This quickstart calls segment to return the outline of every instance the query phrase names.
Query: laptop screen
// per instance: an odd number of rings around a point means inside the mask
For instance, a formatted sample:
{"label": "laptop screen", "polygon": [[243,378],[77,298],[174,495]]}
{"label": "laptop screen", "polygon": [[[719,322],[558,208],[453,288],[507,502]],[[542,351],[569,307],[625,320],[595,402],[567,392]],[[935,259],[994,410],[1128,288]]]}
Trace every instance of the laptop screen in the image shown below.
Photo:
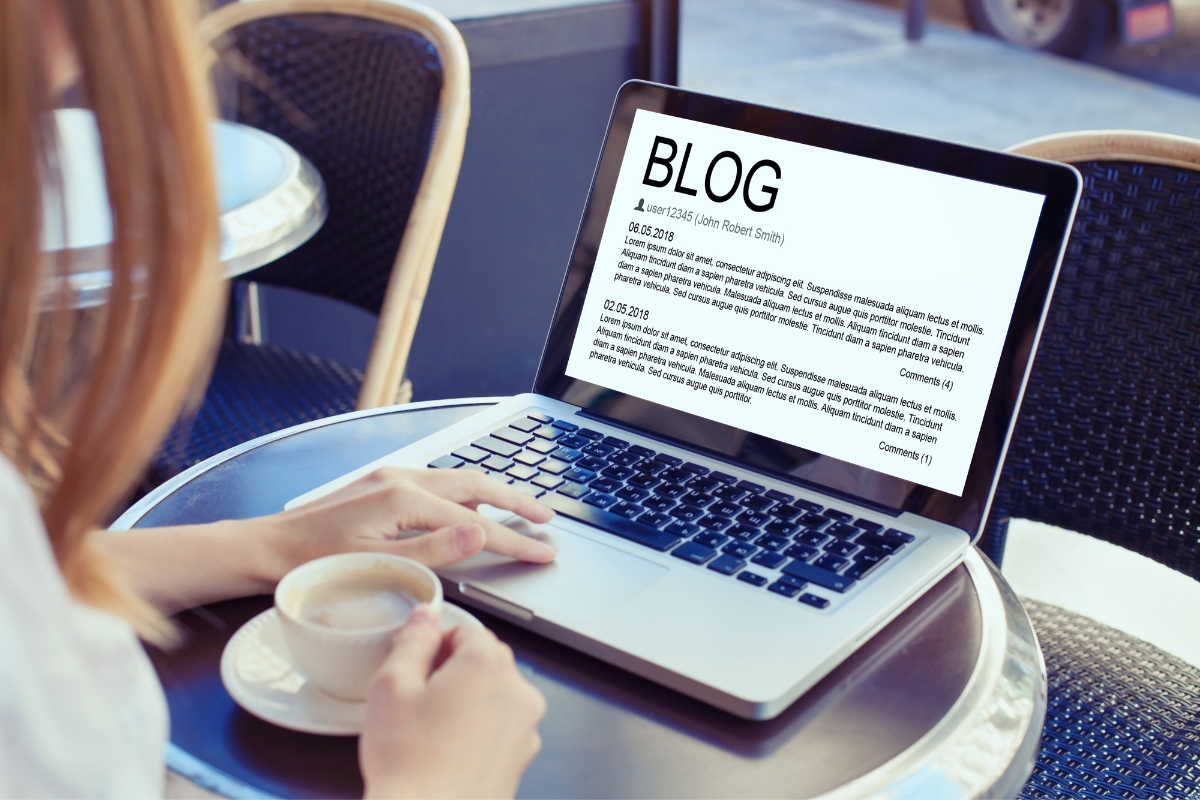
{"label": "laptop screen", "polygon": [[[974,532],[981,520],[1074,202],[1074,174],[1068,168],[748,106],[685,93],[637,84],[622,90],[564,294],[573,309],[566,319],[561,305],[537,389],[617,422],[701,447],[745,464],[894,509],[914,510]],[[1044,219],[1058,237],[1037,241]],[[827,126],[844,129],[833,148]],[[565,350],[565,364],[548,363]]]}

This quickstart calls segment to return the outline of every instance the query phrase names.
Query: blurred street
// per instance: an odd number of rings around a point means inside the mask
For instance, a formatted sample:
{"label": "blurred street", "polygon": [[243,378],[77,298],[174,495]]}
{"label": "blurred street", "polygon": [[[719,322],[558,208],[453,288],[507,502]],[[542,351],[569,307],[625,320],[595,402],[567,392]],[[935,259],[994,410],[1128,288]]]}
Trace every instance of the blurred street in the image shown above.
{"label": "blurred street", "polygon": [[[1071,130],[1113,128],[1136,129],[1200,136],[1200,97],[1079,61],[1019,49],[993,38],[973,33],[947,15],[954,0],[938,0],[924,41],[912,45],[903,38],[901,14],[891,7],[854,0],[685,0],[683,8],[680,80],[684,87],[802,111],[999,149],[1036,136]],[[1140,69],[1158,79],[1164,68],[1146,49],[1122,50],[1110,45],[1094,56],[1096,63],[1121,62],[1125,71]],[[1200,27],[1200,0],[1178,9],[1181,29],[1158,48],[1173,47],[1189,56],[1187,26]],[[1178,83],[1187,78],[1200,92],[1200,79],[1179,67]],[[1195,61],[1200,66],[1200,47],[1196,47]]]}

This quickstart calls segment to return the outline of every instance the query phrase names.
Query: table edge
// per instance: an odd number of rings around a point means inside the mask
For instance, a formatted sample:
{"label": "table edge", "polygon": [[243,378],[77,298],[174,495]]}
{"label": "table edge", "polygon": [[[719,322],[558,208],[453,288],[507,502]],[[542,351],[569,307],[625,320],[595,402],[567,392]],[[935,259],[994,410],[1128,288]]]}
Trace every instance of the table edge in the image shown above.
{"label": "table edge", "polygon": [[259,447],[290,436],[329,425],[360,418],[392,413],[403,413],[433,408],[449,408],[478,405],[493,405],[507,399],[507,395],[443,400],[420,401],[350,412],[316,420],[280,430],[248,441],[217,454],[184,471],[157,487],[127,509],[109,526],[109,530],[129,530],[164,499],[190,481],[227,461]]}

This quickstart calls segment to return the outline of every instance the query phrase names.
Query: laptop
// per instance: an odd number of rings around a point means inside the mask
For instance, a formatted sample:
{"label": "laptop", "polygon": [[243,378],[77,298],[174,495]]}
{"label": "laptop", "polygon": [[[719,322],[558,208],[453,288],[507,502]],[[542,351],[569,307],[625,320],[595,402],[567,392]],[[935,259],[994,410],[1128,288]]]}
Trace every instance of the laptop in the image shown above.
{"label": "laptop", "polygon": [[743,718],[766,719],[778,714],[958,564],[982,530],[1076,207],[1082,178],[1067,166],[633,81],[619,90],[532,391],[515,396],[296,499],[294,508],[384,465],[481,471],[539,498],[558,513],[542,527],[484,506],[518,531],[550,541],[560,550],[556,563],[536,566],[485,553],[439,571],[448,599],[478,608]]}

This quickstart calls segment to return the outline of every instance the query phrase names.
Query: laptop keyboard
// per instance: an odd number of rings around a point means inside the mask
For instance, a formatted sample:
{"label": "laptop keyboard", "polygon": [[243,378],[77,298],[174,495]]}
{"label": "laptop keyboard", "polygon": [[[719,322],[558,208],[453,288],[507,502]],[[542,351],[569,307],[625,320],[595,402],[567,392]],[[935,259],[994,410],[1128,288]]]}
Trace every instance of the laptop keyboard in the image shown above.
{"label": "laptop keyboard", "polygon": [[481,438],[430,462],[428,467],[469,469],[486,473],[532,495],[557,512],[712,572],[817,608],[829,607],[826,592],[841,594],[916,544],[914,535],[747,480],[538,412],[531,412]]}

